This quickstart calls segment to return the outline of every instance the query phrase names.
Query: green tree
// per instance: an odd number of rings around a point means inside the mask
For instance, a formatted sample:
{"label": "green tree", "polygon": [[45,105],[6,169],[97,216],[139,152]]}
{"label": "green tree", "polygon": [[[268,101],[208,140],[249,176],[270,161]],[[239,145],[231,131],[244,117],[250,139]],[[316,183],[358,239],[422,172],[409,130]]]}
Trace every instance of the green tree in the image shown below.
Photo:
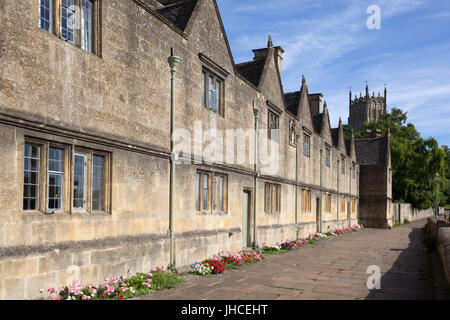
{"label": "green tree", "polygon": [[393,108],[390,113],[387,113],[377,121],[365,125],[364,131],[368,129],[375,130],[380,129],[383,135],[387,134],[389,129],[391,133],[391,151],[393,182],[393,196],[394,200],[401,200],[412,203],[416,208],[425,209],[434,206],[435,200],[435,174],[439,173],[441,177],[439,184],[440,196],[440,204],[445,206],[449,190],[447,179],[448,175],[450,154],[448,150],[440,147],[435,139],[431,137],[425,140],[420,135],[413,124],[407,122],[407,113],[398,108]]}

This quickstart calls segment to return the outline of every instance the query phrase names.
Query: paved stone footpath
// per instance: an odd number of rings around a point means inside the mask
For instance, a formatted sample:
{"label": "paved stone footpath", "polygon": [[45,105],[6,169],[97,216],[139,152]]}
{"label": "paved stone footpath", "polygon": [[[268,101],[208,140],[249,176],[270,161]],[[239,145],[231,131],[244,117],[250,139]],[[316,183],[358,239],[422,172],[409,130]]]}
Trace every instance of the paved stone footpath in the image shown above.
{"label": "paved stone footpath", "polygon": [[[170,299],[174,300],[189,299],[235,300],[240,299],[250,300],[295,299],[305,300],[342,299],[351,300],[374,299],[435,299],[433,288],[431,258],[425,251],[421,241],[421,228],[426,221],[420,221],[389,230],[369,229],[328,239],[282,255],[269,256],[262,262],[246,266],[238,270],[229,271],[224,274],[203,277],[191,275],[185,275],[186,282],[176,288],[136,298],[145,300]],[[369,290],[366,285],[368,277],[367,268],[375,264],[381,268],[381,290]]]}

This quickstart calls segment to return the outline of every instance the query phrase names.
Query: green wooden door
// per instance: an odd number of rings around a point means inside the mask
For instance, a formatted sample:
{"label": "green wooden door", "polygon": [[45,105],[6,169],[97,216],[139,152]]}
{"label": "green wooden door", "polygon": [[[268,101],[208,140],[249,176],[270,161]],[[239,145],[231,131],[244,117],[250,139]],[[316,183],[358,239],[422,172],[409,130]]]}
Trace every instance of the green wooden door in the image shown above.
{"label": "green wooden door", "polygon": [[249,232],[248,227],[249,219],[249,193],[247,192],[243,192],[242,209],[242,244],[243,248],[248,247],[248,240]]}

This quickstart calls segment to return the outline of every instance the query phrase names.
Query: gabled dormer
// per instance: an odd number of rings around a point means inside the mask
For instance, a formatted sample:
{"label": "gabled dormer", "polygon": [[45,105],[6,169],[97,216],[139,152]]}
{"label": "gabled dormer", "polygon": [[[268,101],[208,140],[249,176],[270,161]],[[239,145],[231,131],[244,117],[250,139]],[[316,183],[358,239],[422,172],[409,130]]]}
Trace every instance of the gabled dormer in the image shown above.
{"label": "gabled dormer", "polygon": [[284,51],[280,46],[273,46],[272,37],[269,35],[267,47],[253,50],[254,56],[253,61],[241,63],[236,65],[236,71],[244,78],[259,90],[271,104],[284,111],[285,109],[285,101],[281,79],[281,67],[282,55]]}
{"label": "gabled dormer", "polygon": [[324,142],[330,146],[332,146],[332,141],[331,128],[330,123],[329,114],[326,101],[325,100],[323,108],[323,112],[321,115],[321,124],[320,133]]}
{"label": "gabled dormer", "polygon": [[339,118],[339,123],[338,127],[331,130],[332,137],[333,141],[333,146],[337,149],[343,154],[347,154],[345,144],[343,125],[341,118]]}

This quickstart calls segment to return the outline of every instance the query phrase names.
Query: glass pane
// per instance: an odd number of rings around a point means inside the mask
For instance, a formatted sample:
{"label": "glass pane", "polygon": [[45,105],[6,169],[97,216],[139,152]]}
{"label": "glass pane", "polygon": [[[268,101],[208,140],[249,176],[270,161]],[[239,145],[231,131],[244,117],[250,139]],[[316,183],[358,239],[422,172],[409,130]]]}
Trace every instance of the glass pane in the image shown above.
{"label": "glass pane", "polygon": [[206,95],[205,86],[205,74],[206,73],[202,72],[202,106],[205,107],[206,107],[205,104],[205,98],[206,100],[205,93]]}
{"label": "glass pane", "polygon": [[82,39],[81,48],[87,51],[92,52],[92,1],[88,0],[82,0],[82,21],[81,25]]}
{"label": "glass pane", "polygon": [[73,208],[84,208],[85,192],[85,156],[81,155],[75,155],[74,160],[74,182],[73,187],[74,201]]}
{"label": "glass pane", "polygon": [[49,171],[54,172],[62,172],[63,170],[63,150],[51,148],[49,150]]}
{"label": "glass pane", "polygon": [[203,210],[207,210],[208,208],[208,177],[205,173],[203,176]]}
{"label": "glass pane", "polygon": [[213,210],[215,211],[217,207],[217,190],[216,192],[217,184],[217,177],[215,176],[213,177],[213,181],[212,192],[213,192],[212,196],[213,206]]}
{"label": "glass pane", "polygon": [[92,210],[99,211],[103,210],[103,183],[104,185],[103,177],[104,157],[100,156],[93,156],[93,165],[92,188]]}
{"label": "glass pane", "polygon": [[39,17],[39,24],[40,28],[48,32],[51,32],[52,18],[52,0],[40,0],[40,4],[39,9],[40,12]]}
{"label": "glass pane", "polygon": [[39,164],[38,151],[38,147],[26,144],[24,150],[24,190],[23,195],[24,199],[23,204],[23,210],[37,210],[38,188],[38,168]]}
{"label": "glass pane", "polygon": [[49,173],[48,199],[48,209],[53,210],[60,210],[62,207],[62,192],[63,188],[62,183],[62,174],[56,173]]}
{"label": "glass pane", "polygon": [[69,42],[74,43],[74,37],[75,17],[75,8],[73,5],[73,0],[62,0],[61,15],[61,38]]}
{"label": "glass pane", "polygon": [[200,186],[200,175],[198,172],[196,175],[196,210],[198,211],[202,210],[200,208],[200,191],[201,193]]}
{"label": "glass pane", "polygon": [[213,84],[214,82],[214,78],[210,76],[209,79],[209,109],[213,109],[214,103],[214,96],[215,92]]}
{"label": "glass pane", "polygon": [[219,203],[219,208],[222,213],[224,210],[223,200],[224,196],[224,178],[222,177],[220,177],[219,192],[219,198],[220,196]]}

